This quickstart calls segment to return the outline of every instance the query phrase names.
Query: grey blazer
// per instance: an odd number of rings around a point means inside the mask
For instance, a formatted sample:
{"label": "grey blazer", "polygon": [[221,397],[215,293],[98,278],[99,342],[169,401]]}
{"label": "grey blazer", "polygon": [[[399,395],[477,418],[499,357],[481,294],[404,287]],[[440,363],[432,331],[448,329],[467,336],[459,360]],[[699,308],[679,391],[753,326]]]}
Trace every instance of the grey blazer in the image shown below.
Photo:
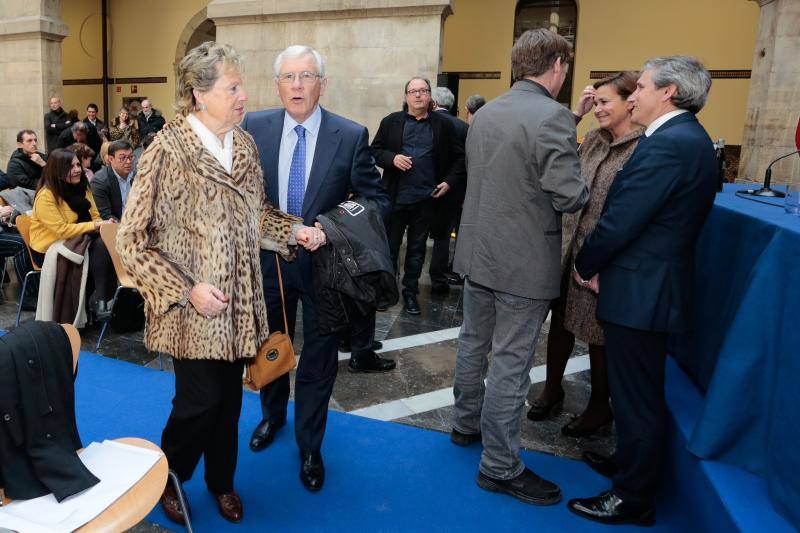
{"label": "grey blazer", "polygon": [[533,299],[552,299],[559,296],[561,239],[561,213],[578,211],[588,201],[589,191],[580,171],[574,116],[568,109],[556,102],[541,85],[521,79],[509,91],[487,104],[477,113],[469,130],[466,146],[468,183],[456,248],[454,269],[469,277],[471,281],[495,290]]}

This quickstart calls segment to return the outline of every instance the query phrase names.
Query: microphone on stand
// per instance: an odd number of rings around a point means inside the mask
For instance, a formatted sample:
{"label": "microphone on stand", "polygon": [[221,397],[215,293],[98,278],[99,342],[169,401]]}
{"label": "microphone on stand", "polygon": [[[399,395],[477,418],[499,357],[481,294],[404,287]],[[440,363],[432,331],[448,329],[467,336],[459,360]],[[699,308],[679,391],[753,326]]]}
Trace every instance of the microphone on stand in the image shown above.
{"label": "microphone on stand", "polygon": [[[787,154],[783,155],[772,161],[768,166],[765,172],[764,185],[761,189],[741,191],[744,194],[762,197],[768,197],[783,198],[787,195],[782,192],[774,190],[770,188],[771,182],[771,167],[777,162],[787,157],[800,153],[800,147],[799,149]],[[798,130],[797,139],[799,145],[800,143],[800,121],[798,124]]]}

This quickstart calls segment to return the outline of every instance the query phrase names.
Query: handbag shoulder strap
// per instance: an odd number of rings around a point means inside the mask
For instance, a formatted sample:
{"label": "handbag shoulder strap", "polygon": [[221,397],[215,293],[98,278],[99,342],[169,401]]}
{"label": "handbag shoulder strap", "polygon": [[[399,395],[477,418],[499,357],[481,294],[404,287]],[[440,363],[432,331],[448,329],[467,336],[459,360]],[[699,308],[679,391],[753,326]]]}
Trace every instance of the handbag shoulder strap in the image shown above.
{"label": "handbag shoulder strap", "polygon": [[275,258],[280,291],[282,308],[285,329],[284,332],[288,335],[289,333],[287,315],[285,307],[285,303],[284,290],[282,279],[281,270],[278,255],[279,254],[275,253]]}

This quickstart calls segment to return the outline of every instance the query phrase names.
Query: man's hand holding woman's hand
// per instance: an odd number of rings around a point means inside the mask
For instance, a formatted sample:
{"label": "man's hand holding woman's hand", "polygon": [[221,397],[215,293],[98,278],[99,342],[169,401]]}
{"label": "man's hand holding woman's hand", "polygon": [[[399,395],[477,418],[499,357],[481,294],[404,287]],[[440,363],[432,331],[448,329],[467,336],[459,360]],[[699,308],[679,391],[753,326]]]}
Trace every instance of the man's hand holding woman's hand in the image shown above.
{"label": "man's hand holding woman's hand", "polygon": [[222,313],[228,305],[229,299],[223,292],[213,285],[204,282],[200,282],[193,287],[190,292],[188,297],[189,301],[198,312],[210,319]]}
{"label": "man's hand holding woman's hand", "polygon": [[321,225],[317,222],[314,227],[304,226],[296,231],[295,240],[308,251],[311,252],[315,251],[320,247],[326,244],[326,237]]}

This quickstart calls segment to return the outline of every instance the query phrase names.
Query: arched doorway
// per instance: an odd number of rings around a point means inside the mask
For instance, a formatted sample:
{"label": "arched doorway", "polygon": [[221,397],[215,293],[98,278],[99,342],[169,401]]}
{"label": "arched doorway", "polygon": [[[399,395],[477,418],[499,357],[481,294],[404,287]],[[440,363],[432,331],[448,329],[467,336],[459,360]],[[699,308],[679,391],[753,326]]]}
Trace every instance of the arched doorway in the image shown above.
{"label": "arched doorway", "polygon": [[176,48],[175,63],[176,66],[189,50],[207,41],[212,41],[216,40],[216,26],[214,22],[207,17],[207,10],[204,8],[196,13],[188,23],[181,34]]}
{"label": "arched doorway", "polygon": [[[514,41],[528,29],[545,28],[555,32],[564,37],[575,49],[577,28],[577,2],[573,0],[521,0],[517,5],[515,16]],[[570,68],[564,84],[557,98],[559,102],[569,106],[571,99],[574,69]]]}

